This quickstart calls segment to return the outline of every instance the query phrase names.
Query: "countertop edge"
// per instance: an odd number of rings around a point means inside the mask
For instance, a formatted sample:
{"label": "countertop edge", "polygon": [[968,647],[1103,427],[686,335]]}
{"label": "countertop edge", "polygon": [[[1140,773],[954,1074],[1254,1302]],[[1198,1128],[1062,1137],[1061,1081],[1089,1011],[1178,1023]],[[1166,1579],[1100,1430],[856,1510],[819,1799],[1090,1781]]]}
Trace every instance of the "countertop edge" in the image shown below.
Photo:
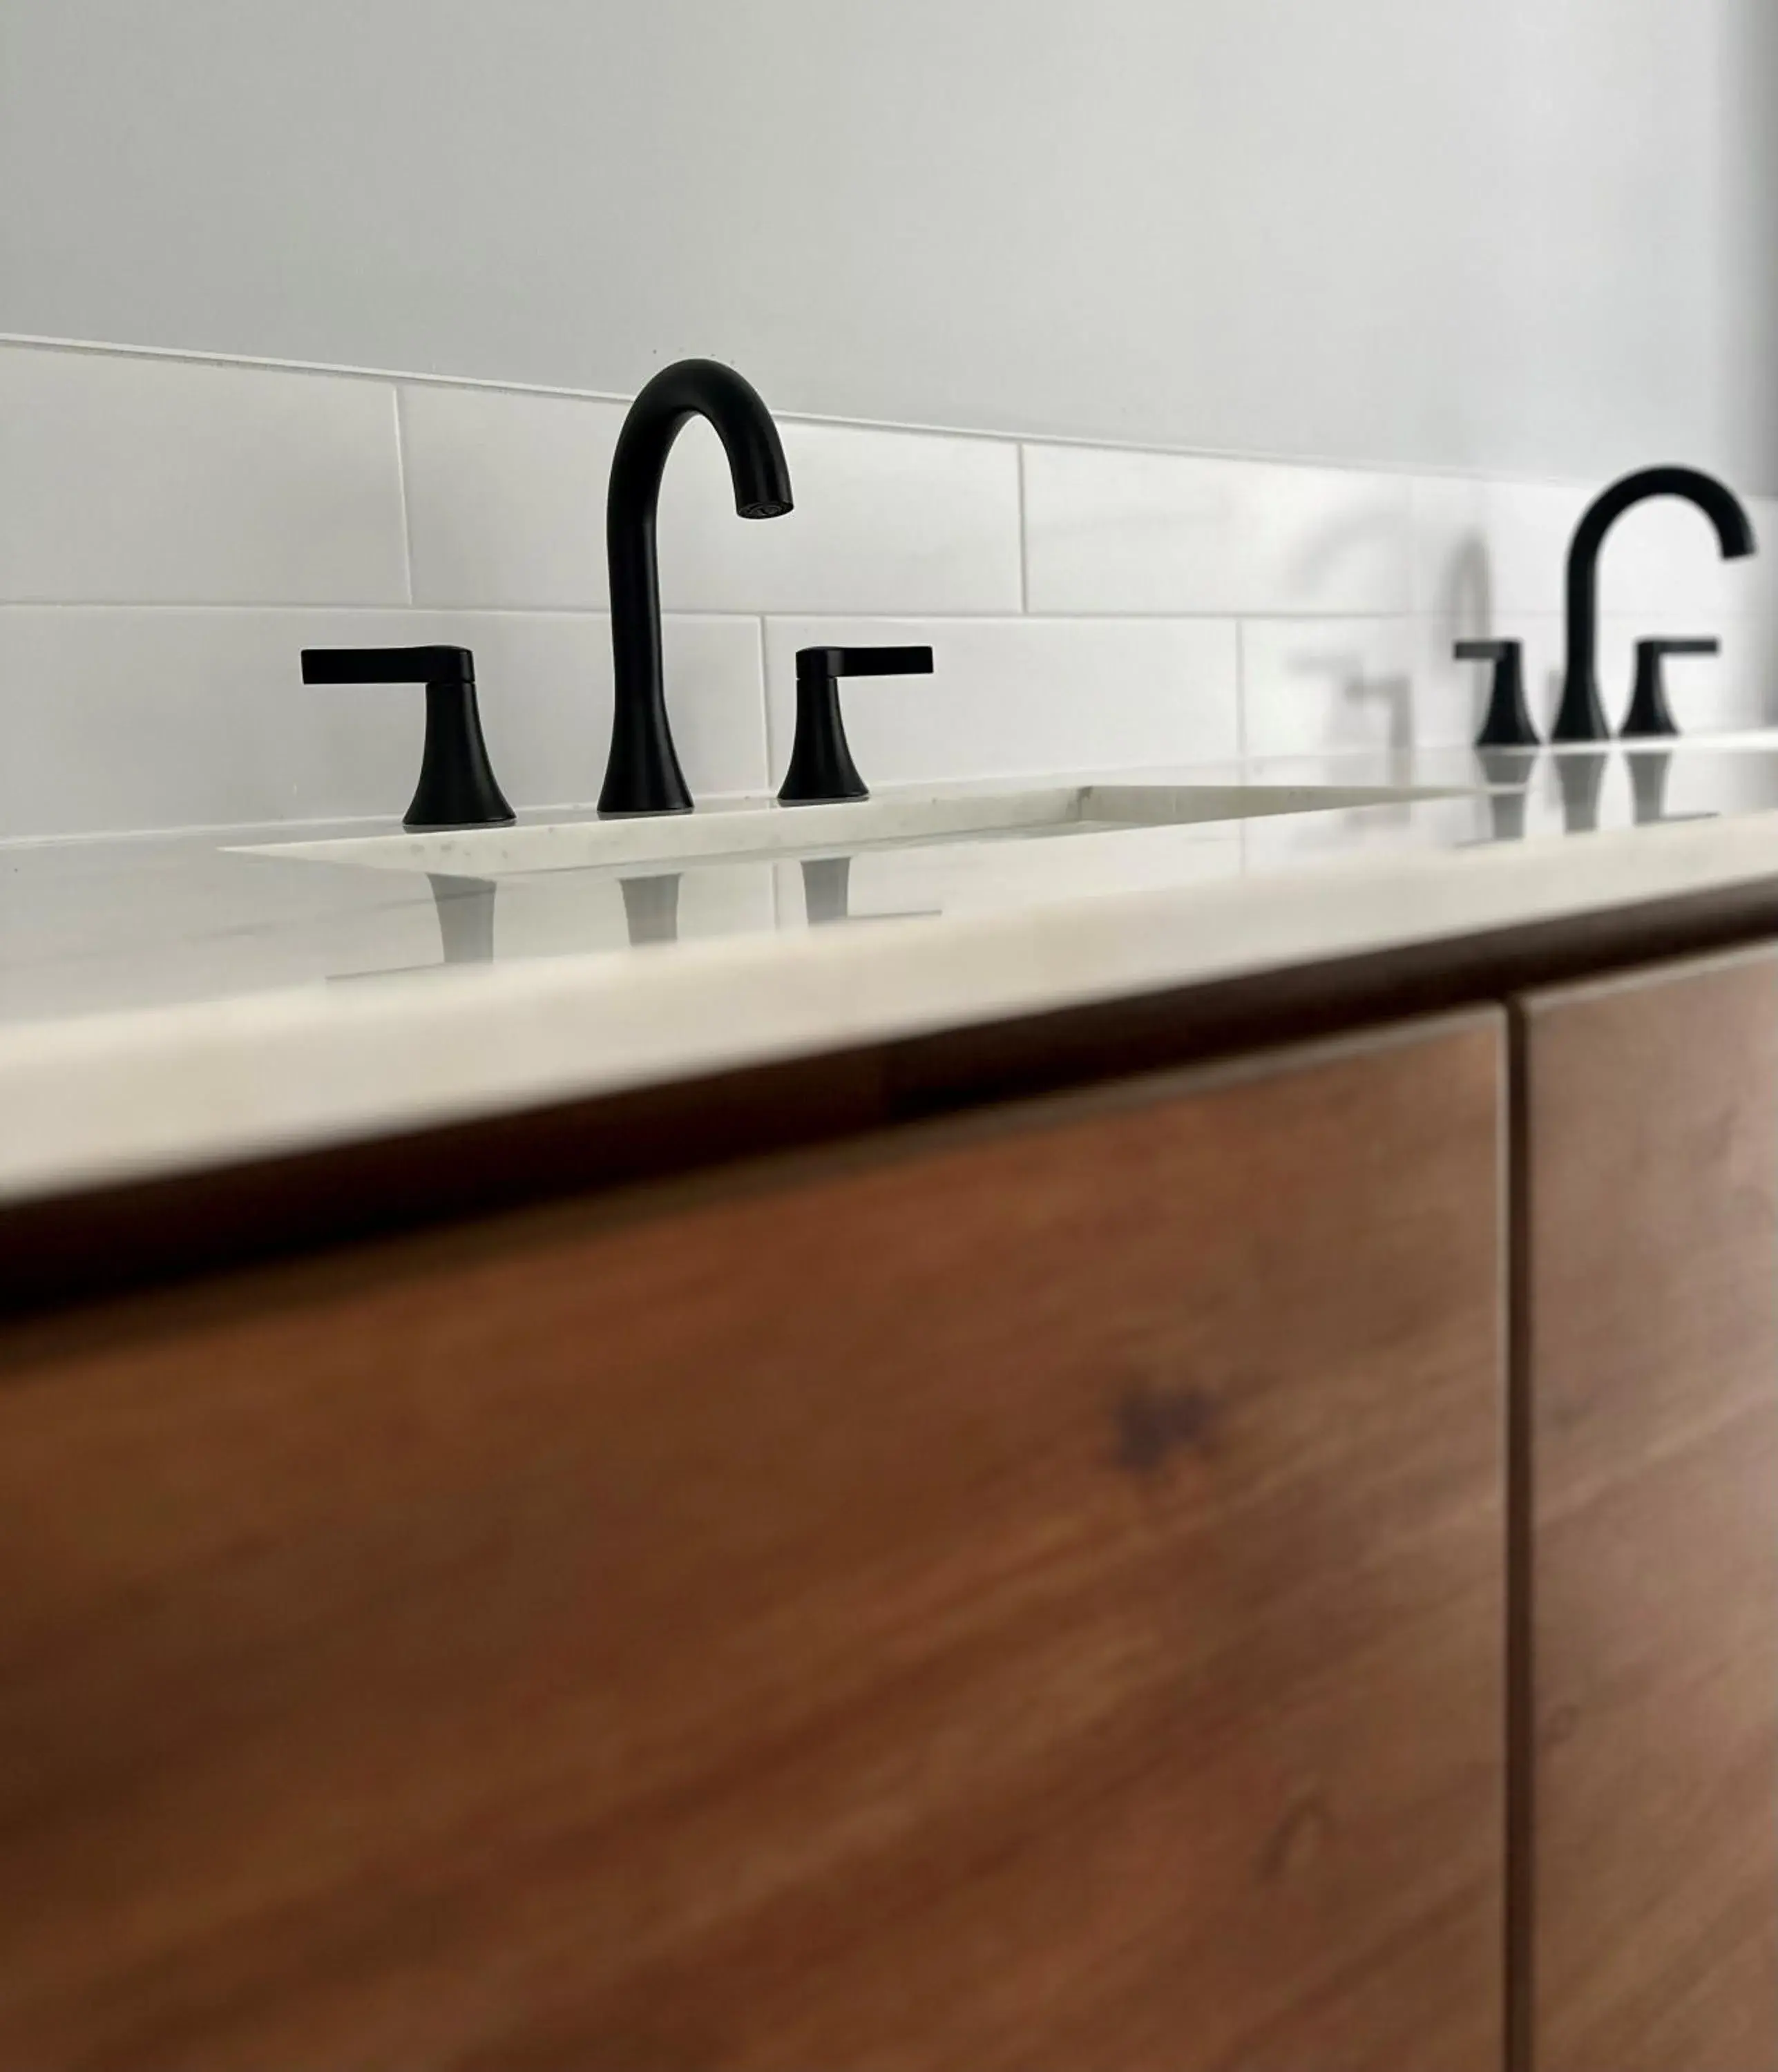
{"label": "countertop edge", "polygon": [[844,1054],[851,1050],[1340,963],[1353,959],[1703,896],[1778,878],[1778,812],[1476,850],[1338,859],[1271,878],[1093,898],[990,915],[894,923],[800,938],[721,939],[629,959],[560,958],[361,988],[346,998],[314,988],[14,1026],[0,1033],[0,1207],[92,1190]]}

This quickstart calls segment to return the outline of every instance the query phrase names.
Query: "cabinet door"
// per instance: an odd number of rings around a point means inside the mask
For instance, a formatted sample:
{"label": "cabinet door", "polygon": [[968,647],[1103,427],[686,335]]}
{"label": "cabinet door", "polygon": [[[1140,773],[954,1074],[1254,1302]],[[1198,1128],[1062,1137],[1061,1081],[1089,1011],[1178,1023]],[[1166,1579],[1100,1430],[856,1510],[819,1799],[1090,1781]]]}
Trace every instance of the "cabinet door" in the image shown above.
{"label": "cabinet door", "polygon": [[1496,2072],[1502,2012],[1504,1495],[1500,1156],[1504,1017],[1492,1014],[886,1140],[639,1200],[576,1207],[254,1276],[0,1342],[0,2065],[190,2072],[391,2067],[1078,2072]]}
{"label": "cabinet door", "polygon": [[1768,2072],[1778,2064],[1778,952],[1762,951],[1530,997],[1523,1008],[1526,1332],[1522,1389],[1529,1457],[1526,1762],[1530,1816],[1524,2013],[1535,2072]]}

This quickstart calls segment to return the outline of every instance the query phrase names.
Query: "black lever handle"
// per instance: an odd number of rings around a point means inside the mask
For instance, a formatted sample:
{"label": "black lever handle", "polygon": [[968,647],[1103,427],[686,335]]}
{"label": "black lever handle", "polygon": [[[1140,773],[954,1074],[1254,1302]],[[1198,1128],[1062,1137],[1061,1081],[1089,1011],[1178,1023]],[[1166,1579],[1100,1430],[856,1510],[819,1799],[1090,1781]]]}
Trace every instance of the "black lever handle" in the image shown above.
{"label": "black lever handle", "polygon": [[1541,745],[1525,700],[1521,643],[1517,640],[1470,639],[1457,642],[1453,652],[1456,660],[1487,662],[1494,664],[1494,676],[1488,711],[1475,745],[1479,748],[1533,748]]}
{"label": "black lever handle", "polygon": [[866,799],[870,794],[852,761],[840,712],[838,680],[843,676],[932,673],[933,651],[928,645],[879,648],[813,647],[796,652],[796,726],[787,775],[777,796],[782,804],[829,803]]}
{"label": "black lever handle", "polygon": [[1649,638],[1636,643],[1636,669],[1632,701],[1620,734],[1624,738],[1673,738],[1680,733],[1666,697],[1664,665],[1665,657],[1712,656],[1721,652],[1721,642],[1715,638]]}
{"label": "black lever handle", "polygon": [[798,680],[806,677],[832,677],[932,673],[934,652],[929,645],[875,648],[813,647],[796,652]]}
{"label": "black lever handle", "polygon": [[494,776],[480,725],[472,651],[449,645],[367,649],[303,649],[301,653],[302,679],[307,685],[422,682],[426,692],[426,724],[421,772],[414,796],[403,818],[404,827],[416,831],[508,824],[516,819]]}
{"label": "black lever handle", "polygon": [[303,681],[311,685],[363,684],[462,682],[473,685],[475,676],[472,652],[463,648],[430,645],[360,649],[331,648],[302,650]]}

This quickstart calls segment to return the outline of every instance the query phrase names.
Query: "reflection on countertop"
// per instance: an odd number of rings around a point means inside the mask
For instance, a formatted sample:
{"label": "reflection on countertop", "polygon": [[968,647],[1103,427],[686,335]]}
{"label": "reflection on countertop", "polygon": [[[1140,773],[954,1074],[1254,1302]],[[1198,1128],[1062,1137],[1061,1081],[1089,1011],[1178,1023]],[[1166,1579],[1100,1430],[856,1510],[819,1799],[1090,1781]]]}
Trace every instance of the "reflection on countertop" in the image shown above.
{"label": "reflection on countertop", "polygon": [[[1778,735],[1641,747],[1552,750],[1504,762],[1462,750],[1272,761],[1230,770],[1096,774],[1093,783],[1216,787],[1326,785],[1346,804],[1245,818],[1109,825],[850,849],[843,841],[799,843],[796,852],[551,869],[388,867],[241,846],[254,832],[0,846],[0,1200],[35,1196],[394,1133],[1003,1020],[1443,943],[1689,897],[1778,885]],[[356,840],[394,831],[363,824],[340,831]]]}
{"label": "reflection on countertop", "polygon": [[[809,857],[729,860],[669,868],[522,871],[494,878],[424,870],[400,873],[241,853],[245,845],[289,838],[290,828],[0,845],[0,1024],[217,999],[328,981],[424,979],[447,969],[553,958],[623,956],[634,950],[887,920],[930,921],[1278,875],[1352,857],[1562,841],[1597,832],[1778,809],[1778,734],[1672,744],[1532,751],[1451,750],[1266,760],[1162,772],[1108,773],[1111,782],[1448,787],[1452,796],[1245,820],[1093,830],[1064,841],[955,840]],[[360,824],[304,835],[382,833]]]}

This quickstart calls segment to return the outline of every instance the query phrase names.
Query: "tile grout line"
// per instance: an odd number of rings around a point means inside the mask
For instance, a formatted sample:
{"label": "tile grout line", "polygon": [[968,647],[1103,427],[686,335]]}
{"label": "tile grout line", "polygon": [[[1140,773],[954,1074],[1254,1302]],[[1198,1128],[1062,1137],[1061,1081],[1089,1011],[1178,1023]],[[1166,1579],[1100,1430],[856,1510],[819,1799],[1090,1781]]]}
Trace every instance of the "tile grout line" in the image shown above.
{"label": "tile grout line", "polygon": [[[767,647],[768,642],[768,619],[763,613],[758,619],[760,691],[763,702],[766,745],[766,792],[769,797],[773,792],[772,775],[775,764],[772,749],[772,712],[768,680]],[[782,927],[783,906],[780,873],[775,863],[768,873],[771,896],[772,925],[775,931]]]}
{"label": "tile grout line", "polygon": [[759,676],[759,694],[760,697],[766,787],[768,791],[772,789],[772,774],[775,762],[771,704],[768,675],[767,645],[767,618],[763,613],[755,620]]}
{"label": "tile grout line", "polygon": [[1020,585],[1020,614],[1030,616],[1030,582],[1029,528],[1026,442],[1021,440],[1016,446],[1019,574]]}
{"label": "tile grout line", "polygon": [[395,455],[401,512],[401,539],[407,606],[414,605],[414,578],[411,519],[405,462],[401,384],[391,384],[394,424]]}
{"label": "tile grout line", "polygon": [[[1146,455],[1378,476],[1413,482],[1424,479],[1572,490],[1596,487],[1596,478],[1477,468],[1451,462],[1369,459],[1257,448],[1226,447],[1097,435],[937,424],[788,409],[774,413],[779,421],[985,444],[1045,445],[1122,455]],[[237,368],[257,372],[626,405],[634,397],[611,391],[472,376],[229,353],[198,348],[136,345],[44,335],[0,331],[0,349]],[[1755,501],[1778,500],[1778,490],[1748,492]]]}
{"label": "tile grout line", "polygon": [[[1231,607],[1145,610],[1080,608],[1068,611],[1025,612],[1006,609],[918,610],[906,609],[767,610],[734,607],[667,607],[663,620],[805,622],[817,624],[863,620],[892,624],[1024,625],[1200,625],[1228,623],[1364,626],[1464,624],[1460,615],[1434,609],[1412,611],[1272,610],[1243,612]],[[420,605],[416,600],[300,598],[219,601],[212,598],[0,598],[0,611],[89,611],[183,614],[422,612],[488,618],[608,619],[609,607],[570,603],[493,604],[470,599]],[[1764,611],[1698,607],[1692,613],[1698,619],[1740,629],[1770,623]],[[1564,616],[1559,608],[1497,611],[1493,623],[1559,627]],[[1637,627],[1647,619],[1646,612],[1618,610],[1601,612],[1601,627]]]}

